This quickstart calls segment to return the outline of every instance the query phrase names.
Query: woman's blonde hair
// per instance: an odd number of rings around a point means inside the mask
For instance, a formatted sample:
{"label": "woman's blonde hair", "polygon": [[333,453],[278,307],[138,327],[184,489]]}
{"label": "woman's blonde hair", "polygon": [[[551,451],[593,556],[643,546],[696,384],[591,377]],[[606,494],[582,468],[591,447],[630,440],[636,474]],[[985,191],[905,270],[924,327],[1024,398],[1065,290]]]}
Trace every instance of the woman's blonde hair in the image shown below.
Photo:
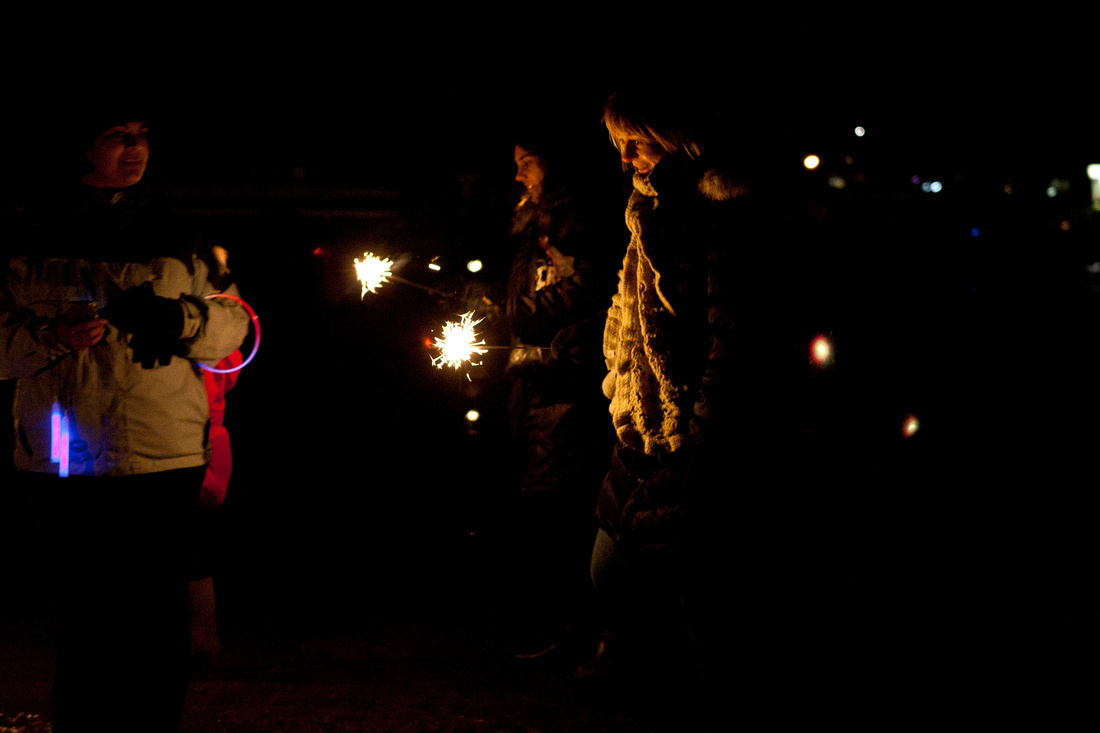
{"label": "woman's blonde hair", "polygon": [[702,122],[697,113],[696,105],[682,93],[620,91],[610,96],[605,102],[602,120],[607,129],[614,145],[618,146],[618,139],[637,136],[654,141],[670,154],[682,154],[694,159],[703,153],[703,145],[699,139],[699,128]]}

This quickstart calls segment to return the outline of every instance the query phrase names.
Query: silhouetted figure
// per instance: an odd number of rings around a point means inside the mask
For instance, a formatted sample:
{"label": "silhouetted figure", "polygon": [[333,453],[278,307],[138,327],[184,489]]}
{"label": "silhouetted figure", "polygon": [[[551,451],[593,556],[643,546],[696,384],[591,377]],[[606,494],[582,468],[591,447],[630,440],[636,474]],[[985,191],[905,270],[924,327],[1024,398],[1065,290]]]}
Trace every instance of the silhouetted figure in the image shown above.
{"label": "silhouetted figure", "polygon": [[55,555],[60,608],[53,704],[55,729],[60,733],[100,728],[108,709],[115,730],[177,731],[188,672],[187,581],[191,563],[193,514],[209,456],[207,398],[197,360],[212,364],[236,350],[247,331],[249,317],[232,301],[203,299],[215,289],[167,206],[140,186],[150,156],[146,117],[105,101],[92,109],[79,150],[89,166],[79,181],[62,181],[53,196],[38,207],[21,251],[11,260],[0,297],[0,378],[15,379],[15,466],[43,515]]}
{"label": "silhouetted figure", "polygon": [[589,177],[582,176],[575,163],[576,155],[563,144],[561,129],[530,132],[515,145],[516,178],[527,191],[515,210],[511,238],[513,255],[505,307],[512,347],[505,375],[511,380],[510,410],[519,487],[517,510],[511,522],[522,561],[517,569],[536,628],[517,658],[579,660],[594,642],[591,589],[585,569],[595,529],[591,511],[613,438],[606,426],[606,402],[598,391],[603,368],[600,346],[603,320],[614,289],[615,256],[607,241],[619,228],[616,216]]}

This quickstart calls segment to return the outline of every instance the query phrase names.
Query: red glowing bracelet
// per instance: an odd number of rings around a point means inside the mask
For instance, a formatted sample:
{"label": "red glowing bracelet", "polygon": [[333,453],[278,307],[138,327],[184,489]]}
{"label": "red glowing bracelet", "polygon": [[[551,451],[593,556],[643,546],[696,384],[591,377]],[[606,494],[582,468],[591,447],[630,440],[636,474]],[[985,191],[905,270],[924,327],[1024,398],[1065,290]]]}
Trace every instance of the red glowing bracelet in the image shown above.
{"label": "red glowing bracelet", "polygon": [[249,363],[255,356],[258,350],[261,335],[259,319],[253,309],[244,301],[240,298],[235,296],[223,293],[216,293],[206,296],[206,299],[219,298],[227,298],[237,302],[246,310],[250,317],[254,328],[255,334],[254,343],[250,354],[238,365],[234,367],[226,369],[219,369],[214,367],[210,367],[200,362],[196,362],[200,368],[210,372],[223,374],[235,372],[241,369]]}

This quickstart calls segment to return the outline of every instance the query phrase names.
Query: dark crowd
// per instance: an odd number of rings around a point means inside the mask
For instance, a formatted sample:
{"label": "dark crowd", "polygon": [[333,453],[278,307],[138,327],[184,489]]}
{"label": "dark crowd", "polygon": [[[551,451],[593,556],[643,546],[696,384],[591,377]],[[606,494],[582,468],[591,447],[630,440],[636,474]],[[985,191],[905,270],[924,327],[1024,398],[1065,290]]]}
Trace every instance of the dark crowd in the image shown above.
{"label": "dark crowd", "polygon": [[[763,80],[740,94],[717,73],[690,78],[652,73],[593,79],[571,91],[528,85],[523,100],[460,141],[455,98],[400,137],[340,150],[334,131],[329,154],[378,166],[348,175],[282,127],[232,152],[242,121],[212,116],[216,151],[182,143],[200,117],[151,96],[89,82],[60,103],[42,136],[51,143],[22,180],[4,186],[0,304],[0,395],[6,408],[0,530],[12,540],[0,566],[1,595],[53,620],[52,729],[63,733],[100,727],[103,704],[125,686],[129,713],[112,730],[179,731],[195,670],[217,670],[225,646],[260,643],[265,620],[290,615],[317,624],[348,623],[365,596],[406,613],[460,619],[460,606],[488,608],[510,632],[507,662],[561,680],[586,700],[627,706],[653,730],[783,729],[876,723],[890,730],[1030,717],[1051,723],[1084,705],[1095,557],[1093,458],[1098,437],[1094,369],[1100,352],[1100,184],[1086,178],[1086,160],[1028,150],[1006,165],[997,143],[945,145],[942,131],[906,157],[845,118],[809,124]],[[433,364],[442,325],[468,313],[484,349],[459,367]],[[391,277],[373,292],[361,290],[352,262],[366,253],[391,260]],[[262,148],[310,151],[298,167],[264,168]],[[344,118],[340,134],[384,109]]]}

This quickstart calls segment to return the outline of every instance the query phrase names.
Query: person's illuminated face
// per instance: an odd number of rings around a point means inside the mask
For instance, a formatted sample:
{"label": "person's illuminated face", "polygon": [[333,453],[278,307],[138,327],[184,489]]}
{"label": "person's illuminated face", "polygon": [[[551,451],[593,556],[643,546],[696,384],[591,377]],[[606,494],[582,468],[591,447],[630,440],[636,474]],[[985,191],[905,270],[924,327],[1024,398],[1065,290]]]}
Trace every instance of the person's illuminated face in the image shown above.
{"label": "person's illuminated face", "polygon": [[650,173],[665,154],[664,148],[658,143],[650,138],[641,135],[623,132],[618,134],[613,133],[613,142],[619,151],[623,164],[631,166],[639,173],[646,175]]}
{"label": "person's illuminated face", "polygon": [[143,122],[129,122],[103,131],[95,140],[85,155],[95,170],[83,177],[84,183],[99,188],[124,188],[134,185],[140,181],[146,169],[149,154],[148,131]]}
{"label": "person's illuminated face", "polygon": [[516,144],[514,154],[514,158],[517,171],[515,180],[521,183],[525,186],[530,201],[537,204],[542,194],[542,188],[545,177],[545,169],[541,159],[536,155]]}

